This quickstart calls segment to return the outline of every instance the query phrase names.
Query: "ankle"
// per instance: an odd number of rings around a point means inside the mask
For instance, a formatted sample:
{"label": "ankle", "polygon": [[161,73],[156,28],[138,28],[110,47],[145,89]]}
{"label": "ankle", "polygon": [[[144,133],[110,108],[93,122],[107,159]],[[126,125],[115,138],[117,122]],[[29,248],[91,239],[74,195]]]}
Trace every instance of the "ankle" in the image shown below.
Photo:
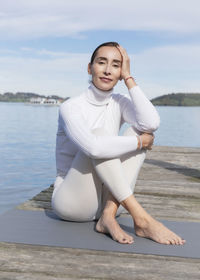
{"label": "ankle", "polygon": [[150,222],[150,218],[148,217],[138,217],[134,219],[134,222],[135,226],[139,227],[140,228],[144,228],[142,229],[148,228]]}
{"label": "ankle", "polygon": [[103,211],[101,216],[104,217],[106,217],[115,218],[116,214],[116,211],[112,209],[107,208],[106,207]]}

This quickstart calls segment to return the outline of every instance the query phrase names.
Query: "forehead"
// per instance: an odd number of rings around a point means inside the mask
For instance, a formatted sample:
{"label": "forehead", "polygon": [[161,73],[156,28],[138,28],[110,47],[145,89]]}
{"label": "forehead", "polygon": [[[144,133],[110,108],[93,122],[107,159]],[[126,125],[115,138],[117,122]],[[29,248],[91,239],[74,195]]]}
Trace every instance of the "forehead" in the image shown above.
{"label": "forehead", "polygon": [[104,57],[108,59],[116,60],[120,60],[121,62],[122,58],[121,60],[121,55],[119,51],[116,47],[108,46],[104,46],[102,47],[97,51],[96,58],[100,57]]}

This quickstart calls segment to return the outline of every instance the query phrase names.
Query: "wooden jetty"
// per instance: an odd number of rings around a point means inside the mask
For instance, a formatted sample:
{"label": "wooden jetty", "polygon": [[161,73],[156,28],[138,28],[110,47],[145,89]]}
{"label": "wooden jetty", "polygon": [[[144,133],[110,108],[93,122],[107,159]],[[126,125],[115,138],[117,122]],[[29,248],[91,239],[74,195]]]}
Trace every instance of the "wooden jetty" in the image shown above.
{"label": "wooden jetty", "polygon": [[[0,243],[0,279],[24,279],[28,280],[35,279],[41,280],[80,279],[120,279],[155,280],[200,279],[200,259],[196,259],[136,254],[131,253],[109,252],[89,250],[43,246],[28,245],[9,243]],[[200,222],[200,148],[191,148],[155,146],[152,151],[148,151],[147,157],[143,166],[136,184],[135,193],[136,198],[149,213],[158,219]],[[52,210],[50,203],[53,186],[51,186],[32,199],[18,206],[17,209],[43,211],[46,209]]]}

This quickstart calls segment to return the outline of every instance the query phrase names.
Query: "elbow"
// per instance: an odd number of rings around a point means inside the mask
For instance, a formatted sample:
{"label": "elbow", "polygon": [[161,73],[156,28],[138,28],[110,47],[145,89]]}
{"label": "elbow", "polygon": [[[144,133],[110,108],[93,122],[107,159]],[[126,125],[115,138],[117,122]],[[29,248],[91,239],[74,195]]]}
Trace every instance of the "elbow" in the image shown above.
{"label": "elbow", "polygon": [[158,128],[160,124],[160,117],[158,116],[152,120],[152,118],[150,122],[140,123],[142,124],[140,124],[138,129],[143,132],[151,133],[155,132]]}
{"label": "elbow", "polygon": [[155,108],[153,115],[152,113],[152,118],[150,118],[149,128],[149,132],[153,133],[154,132],[159,128],[160,122],[160,117],[156,109]]}
{"label": "elbow", "polygon": [[154,119],[155,120],[151,122],[153,123],[151,123],[149,128],[150,132],[154,132],[159,128],[160,122],[160,118],[158,115],[158,117]]}

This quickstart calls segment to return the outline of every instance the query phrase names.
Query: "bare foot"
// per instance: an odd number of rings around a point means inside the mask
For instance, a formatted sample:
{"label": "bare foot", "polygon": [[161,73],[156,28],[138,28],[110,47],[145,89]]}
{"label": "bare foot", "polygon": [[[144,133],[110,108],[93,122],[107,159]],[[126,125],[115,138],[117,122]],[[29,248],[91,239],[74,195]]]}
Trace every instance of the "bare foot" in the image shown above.
{"label": "bare foot", "polygon": [[125,244],[130,244],[134,242],[133,238],[132,236],[127,234],[119,225],[114,217],[110,215],[107,215],[103,214],[98,221],[96,225],[96,230],[101,233],[109,233],[113,239],[114,240],[120,243]]}
{"label": "bare foot", "polygon": [[134,225],[136,235],[143,237],[149,238],[159,243],[168,245],[172,244],[173,245],[183,245],[186,241],[177,235],[166,227],[161,223],[157,221],[151,217],[149,220],[144,222],[140,223]]}

